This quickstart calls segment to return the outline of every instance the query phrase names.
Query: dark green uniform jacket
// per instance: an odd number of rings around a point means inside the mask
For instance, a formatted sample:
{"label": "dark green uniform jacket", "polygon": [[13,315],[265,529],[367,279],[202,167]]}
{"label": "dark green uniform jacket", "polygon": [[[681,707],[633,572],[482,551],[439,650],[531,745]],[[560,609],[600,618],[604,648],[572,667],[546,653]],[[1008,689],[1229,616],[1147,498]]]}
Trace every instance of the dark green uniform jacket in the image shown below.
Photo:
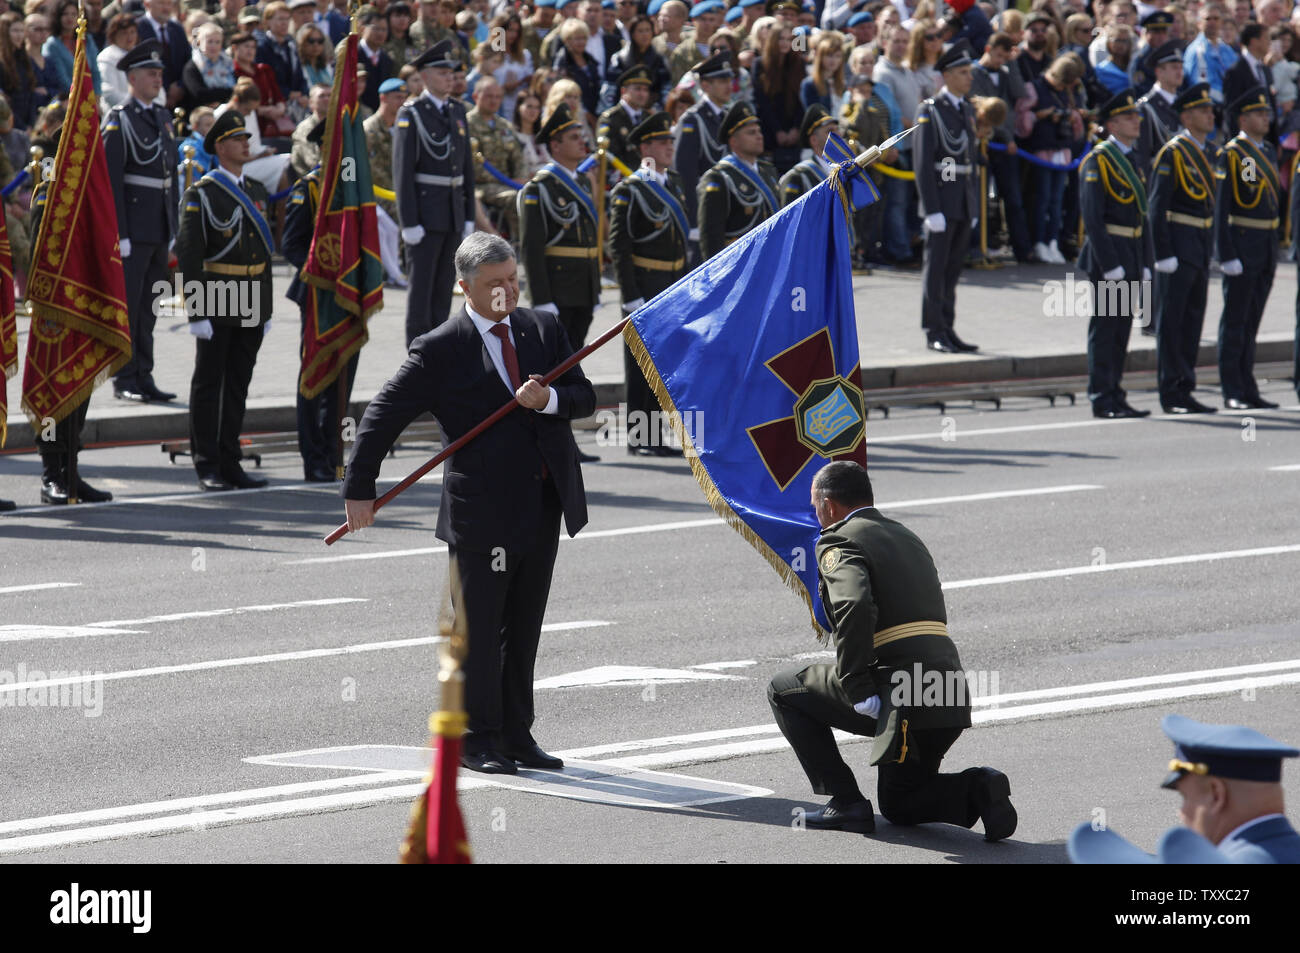
{"label": "dark green uniform jacket", "polygon": [[640,298],[647,300],[664,290],[685,274],[686,243],[690,224],[685,218],[685,197],[680,177],[670,169],[666,174],[665,192],[677,202],[676,207],[671,209],[659,192],[651,187],[641,172],[621,181],[611,194],[610,225],[610,249],[624,304]]}
{"label": "dark green uniform jacket", "polygon": [[533,305],[553,304],[559,307],[589,307],[599,303],[600,265],[595,211],[586,175],[568,173],[555,163],[547,163],[525,186],[517,196],[521,225],[520,247],[528,283],[528,291]]}
{"label": "dark green uniform jacket", "polygon": [[774,166],[761,158],[758,162],[758,173],[762,180],[761,185],[754,179],[752,169],[740,167],[732,154],[728,154],[701,177],[697,190],[699,241],[702,259],[707,260],[763,222],[779,209],[779,185]]}

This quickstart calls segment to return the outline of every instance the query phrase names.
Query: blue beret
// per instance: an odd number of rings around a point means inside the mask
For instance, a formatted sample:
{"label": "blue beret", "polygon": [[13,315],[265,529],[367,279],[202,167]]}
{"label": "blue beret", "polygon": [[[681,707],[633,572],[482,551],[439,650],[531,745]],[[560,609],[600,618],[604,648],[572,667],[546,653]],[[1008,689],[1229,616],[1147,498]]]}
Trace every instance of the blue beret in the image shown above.
{"label": "blue beret", "polygon": [[792,31],[792,35],[796,35],[811,36],[812,32],[812,27],[805,25],[796,26]]}
{"label": "blue beret", "polygon": [[874,22],[874,17],[870,12],[865,10],[853,14],[847,22],[848,27],[853,27],[863,23],[870,23]]}
{"label": "blue beret", "polygon": [[602,0],[601,5],[602,9],[616,9],[617,5],[616,0]]}
{"label": "blue beret", "polygon": [[742,8],[738,5],[730,8],[724,17],[724,22],[729,23],[735,22],[741,18],[743,14]]}
{"label": "blue beret", "polygon": [[740,0],[738,6],[742,8],[747,8],[756,5],[764,4],[767,0]]}
{"label": "blue beret", "polygon": [[556,0],[536,0],[536,6],[541,7],[549,7],[554,8],[556,5]]}
{"label": "blue beret", "polygon": [[723,10],[726,6],[719,0],[702,0],[702,2],[697,3],[690,9],[689,14],[692,19],[705,13]]}
{"label": "blue beret", "polygon": [[378,92],[381,94],[398,91],[407,91],[407,87],[406,82],[398,78],[391,78],[382,82],[379,87]]}
{"label": "blue beret", "polygon": [[646,11],[647,15],[654,17],[667,0],[651,0]]}

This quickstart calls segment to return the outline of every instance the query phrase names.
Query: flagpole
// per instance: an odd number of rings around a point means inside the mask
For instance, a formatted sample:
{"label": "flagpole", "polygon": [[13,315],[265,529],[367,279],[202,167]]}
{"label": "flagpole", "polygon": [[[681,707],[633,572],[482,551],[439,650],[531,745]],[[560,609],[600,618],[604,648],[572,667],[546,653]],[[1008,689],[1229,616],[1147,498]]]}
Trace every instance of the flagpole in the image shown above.
{"label": "flagpole", "polygon": [[[511,399],[491,415],[452,443],[374,501],[373,510],[377,511],[487,429],[502,419],[519,406],[517,399]],[[540,385],[547,386],[595,351],[620,334],[630,319],[624,318],[612,326],[589,344],[573,354],[543,377]],[[331,545],[348,533],[348,524],[344,522],[323,539],[326,545]]]}
{"label": "flagpole", "polygon": [[[78,480],[78,467],[77,454],[80,434],[79,427],[75,426],[77,417],[77,407],[64,418],[67,425],[67,463],[65,472],[66,486],[66,505],[75,505],[80,501],[77,494]],[[84,42],[83,38],[87,29],[87,22],[85,14],[84,0],[79,0],[76,33],[77,41]],[[91,398],[87,395],[87,402]]]}

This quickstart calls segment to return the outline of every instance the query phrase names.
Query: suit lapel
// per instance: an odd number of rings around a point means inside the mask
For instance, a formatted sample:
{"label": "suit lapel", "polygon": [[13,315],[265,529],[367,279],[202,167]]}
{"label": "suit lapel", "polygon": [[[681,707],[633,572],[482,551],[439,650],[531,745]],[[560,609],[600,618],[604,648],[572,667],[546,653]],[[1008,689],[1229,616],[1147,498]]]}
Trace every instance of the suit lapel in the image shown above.
{"label": "suit lapel", "polygon": [[544,374],[551,369],[544,366],[544,354],[536,324],[522,314],[519,309],[511,314],[511,322],[514,333],[515,345],[522,379],[527,380],[530,374]]}

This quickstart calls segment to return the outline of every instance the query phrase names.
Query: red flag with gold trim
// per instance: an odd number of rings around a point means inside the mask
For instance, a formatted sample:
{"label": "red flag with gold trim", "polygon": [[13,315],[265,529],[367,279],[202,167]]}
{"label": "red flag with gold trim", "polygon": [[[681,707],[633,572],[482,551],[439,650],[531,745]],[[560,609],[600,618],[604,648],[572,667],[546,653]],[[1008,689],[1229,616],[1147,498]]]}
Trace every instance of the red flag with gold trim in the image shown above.
{"label": "red flag with gold trim", "polygon": [[4,446],[7,436],[7,394],[6,381],[17,373],[17,329],[15,309],[15,296],[11,250],[4,213],[0,210],[0,447]]}
{"label": "red flag with gold trim", "polygon": [[379,248],[378,225],[363,124],[357,103],[357,35],[349,33],[336,67],[333,91],[322,144],[321,185],[313,242],[300,276],[310,287],[305,306],[300,393],[309,399],[320,393],[368,340],[367,319],[382,307],[383,268]]}
{"label": "red flag with gold trim", "polygon": [[93,389],[127,363],[132,352],[113,195],[99,129],[99,112],[85,53],[85,20],[79,22],[69,102],[30,267],[27,290],[32,312],[23,383],[22,407],[36,429],[47,419],[58,422],[88,399]]}

